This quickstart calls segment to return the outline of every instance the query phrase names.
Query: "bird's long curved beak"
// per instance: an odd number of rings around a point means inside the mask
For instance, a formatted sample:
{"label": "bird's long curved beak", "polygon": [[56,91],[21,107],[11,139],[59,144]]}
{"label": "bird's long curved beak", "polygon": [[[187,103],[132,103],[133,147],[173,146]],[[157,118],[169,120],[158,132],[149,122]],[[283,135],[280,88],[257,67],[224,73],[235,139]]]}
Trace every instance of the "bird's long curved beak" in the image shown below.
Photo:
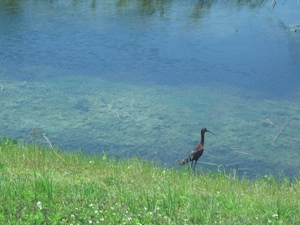
{"label": "bird's long curved beak", "polygon": [[213,135],[217,137],[214,133],[208,130],[205,131],[213,134]]}

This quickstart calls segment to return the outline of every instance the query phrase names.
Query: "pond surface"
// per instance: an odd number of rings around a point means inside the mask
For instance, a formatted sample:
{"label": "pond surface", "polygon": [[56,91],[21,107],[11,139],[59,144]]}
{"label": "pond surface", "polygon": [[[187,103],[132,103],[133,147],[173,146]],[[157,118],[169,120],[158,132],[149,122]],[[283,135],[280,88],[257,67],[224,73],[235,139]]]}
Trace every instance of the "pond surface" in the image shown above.
{"label": "pond surface", "polygon": [[206,134],[204,154],[198,162],[198,169],[215,168],[219,165],[225,165],[227,170],[235,168],[251,177],[267,174],[298,176],[300,168],[300,38],[299,1],[282,1],[272,6],[271,1],[210,1],[182,0],[152,1],[148,0],[38,1],[0,1],[0,104],[1,136],[23,139],[27,141],[34,139],[31,133],[33,128],[45,134],[54,146],[64,149],[80,150],[89,153],[101,153],[108,150],[109,154],[125,157],[139,156],[177,169],[178,162],[194,146],[199,142],[201,128],[206,127],[217,135]]}

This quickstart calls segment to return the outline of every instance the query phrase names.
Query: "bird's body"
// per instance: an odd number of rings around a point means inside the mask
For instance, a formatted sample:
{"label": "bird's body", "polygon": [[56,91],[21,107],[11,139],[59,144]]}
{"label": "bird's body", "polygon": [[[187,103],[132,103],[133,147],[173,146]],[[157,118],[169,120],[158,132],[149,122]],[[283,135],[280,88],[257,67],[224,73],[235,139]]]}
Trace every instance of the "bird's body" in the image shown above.
{"label": "bird's body", "polygon": [[204,136],[205,132],[209,132],[213,134],[213,133],[205,128],[202,128],[201,131],[201,138],[200,143],[196,146],[194,148],[191,152],[190,151],[182,161],[181,159],[180,165],[183,165],[189,162],[191,162],[191,166],[195,173],[195,167],[198,160],[202,155],[204,151]]}

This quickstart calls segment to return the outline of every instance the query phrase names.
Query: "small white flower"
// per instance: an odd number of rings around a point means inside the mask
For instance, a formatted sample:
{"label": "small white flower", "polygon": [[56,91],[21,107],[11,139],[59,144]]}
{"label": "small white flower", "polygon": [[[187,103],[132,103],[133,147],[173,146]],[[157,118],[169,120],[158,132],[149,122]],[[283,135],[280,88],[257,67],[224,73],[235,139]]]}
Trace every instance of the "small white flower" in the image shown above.
{"label": "small white flower", "polygon": [[39,200],[37,203],[37,207],[41,210],[42,208],[42,204]]}
{"label": "small white flower", "polygon": [[92,224],[92,220],[91,221],[90,219],[89,224]]}
{"label": "small white flower", "polygon": [[273,217],[278,218],[278,214],[274,214]]}

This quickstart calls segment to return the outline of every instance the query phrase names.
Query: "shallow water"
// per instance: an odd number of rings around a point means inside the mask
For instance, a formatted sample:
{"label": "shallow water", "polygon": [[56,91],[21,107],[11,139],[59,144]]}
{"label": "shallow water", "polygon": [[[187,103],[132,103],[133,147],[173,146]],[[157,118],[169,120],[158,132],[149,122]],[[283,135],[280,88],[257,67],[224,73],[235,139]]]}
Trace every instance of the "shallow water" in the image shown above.
{"label": "shallow water", "polygon": [[33,128],[45,133],[53,145],[63,148],[99,153],[106,150],[121,157],[131,157],[135,155],[159,162],[167,166],[177,166],[177,161],[184,157],[185,153],[199,142],[200,128],[205,127],[217,134],[217,138],[207,133],[205,143],[205,152],[197,166],[214,168],[218,165],[227,165],[228,169],[236,167],[250,176],[282,173],[293,176],[299,175],[299,159],[300,89],[299,84],[300,54],[299,21],[297,16],[300,7],[297,1],[290,1],[271,7],[270,2],[172,1],[133,1],[79,1],[61,2],[1,1],[1,18],[0,79],[1,135],[15,138],[22,137],[26,140],[32,138],[30,133]]}

